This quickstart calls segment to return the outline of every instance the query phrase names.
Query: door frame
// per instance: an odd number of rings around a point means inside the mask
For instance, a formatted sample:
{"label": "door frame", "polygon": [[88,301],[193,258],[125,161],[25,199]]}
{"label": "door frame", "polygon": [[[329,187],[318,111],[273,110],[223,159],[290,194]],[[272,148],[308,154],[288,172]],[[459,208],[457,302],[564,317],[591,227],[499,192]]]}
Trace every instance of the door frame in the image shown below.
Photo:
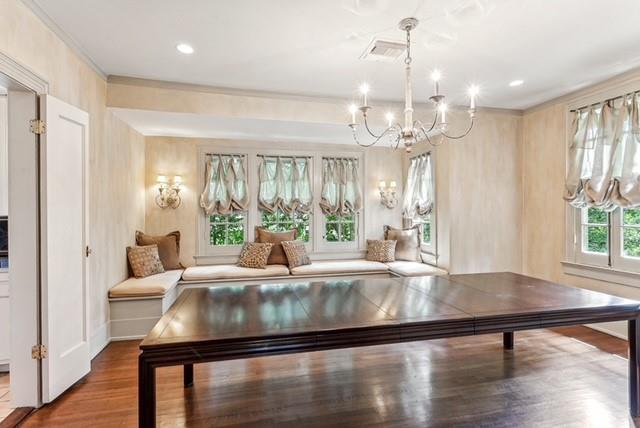
{"label": "door frame", "polygon": [[[41,220],[39,215],[40,193],[37,187],[35,197],[21,203],[21,210],[32,212],[34,216],[24,216],[26,230],[36,228],[30,232],[31,238],[19,256],[26,263],[18,263],[19,276],[30,277],[36,281],[29,281],[20,287],[12,287],[10,277],[10,297],[11,317],[10,321],[11,339],[10,366],[11,379],[12,407],[39,407],[42,403],[41,361],[32,359],[31,351],[33,346],[40,343],[41,332],[40,289],[41,278],[40,239]],[[29,120],[39,118],[37,96],[48,94],[49,90],[48,82],[10,57],[0,52],[0,74],[24,89],[25,95],[23,102],[18,102],[18,106],[9,106],[10,117],[20,117],[20,123],[25,122],[25,129]],[[9,194],[15,194],[24,184],[15,180],[23,178],[38,185],[40,180],[39,137],[33,133],[32,137],[33,147],[20,147],[27,150],[21,154],[20,163],[9,168]],[[29,107],[28,95],[34,98],[33,108]],[[34,154],[28,162],[26,154]],[[32,272],[34,264],[37,272]],[[16,219],[14,214],[13,218],[14,226]],[[31,265],[27,258],[31,257]],[[16,269],[12,269],[15,277]],[[10,152],[12,146],[9,140]],[[11,201],[9,208],[11,214]]]}

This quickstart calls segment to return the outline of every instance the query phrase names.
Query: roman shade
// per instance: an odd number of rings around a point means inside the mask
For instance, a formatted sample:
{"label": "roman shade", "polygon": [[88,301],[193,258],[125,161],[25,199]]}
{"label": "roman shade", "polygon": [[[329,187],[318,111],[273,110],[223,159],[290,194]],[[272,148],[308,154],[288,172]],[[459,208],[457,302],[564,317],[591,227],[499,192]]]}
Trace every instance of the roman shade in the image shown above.
{"label": "roman shade", "polygon": [[203,191],[200,197],[200,205],[204,210],[205,214],[210,215],[218,214],[223,215],[230,214],[236,211],[246,211],[249,206],[249,194],[245,169],[245,155],[238,155],[211,154],[206,156],[205,185]]}
{"label": "roman shade", "polygon": [[361,187],[359,179],[359,170],[358,159],[352,158],[323,158],[323,180],[321,200],[319,204],[322,211],[325,215],[351,215],[359,211],[362,207],[362,198]]}
{"label": "roman shade", "polygon": [[258,205],[261,210],[273,213],[279,210],[290,215],[295,212],[304,213],[309,213],[312,208],[313,197],[310,176],[310,158],[302,157],[261,157],[259,169],[259,186]]}
{"label": "roman shade", "polygon": [[413,221],[419,221],[421,217],[430,214],[433,209],[434,202],[433,175],[430,152],[411,158],[410,160],[403,202],[403,217],[405,225],[411,225]]}
{"label": "roman shade", "polygon": [[640,93],[636,92],[619,98],[585,108],[574,112],[568,158],[568,172],[565,185],[564,199],[576,208],[597,207],[610,211],[618,207],[633,208],[640,207]]}

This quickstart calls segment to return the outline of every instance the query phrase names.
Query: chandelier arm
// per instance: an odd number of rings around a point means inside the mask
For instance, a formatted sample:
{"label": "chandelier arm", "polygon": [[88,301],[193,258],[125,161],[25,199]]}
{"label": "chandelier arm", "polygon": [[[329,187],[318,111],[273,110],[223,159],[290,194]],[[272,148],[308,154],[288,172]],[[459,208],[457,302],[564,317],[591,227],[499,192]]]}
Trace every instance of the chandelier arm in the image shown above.
{"label": "chandelier arm", "polygon": [[433,129],[433,125],[429,130],[426,129],[420,120],[415,120],[414,123],[414,128],[416,128],[420,133],[421,131],[424,137],[423,139],[426,139],[428,143],[432,144],[431,140],[428,134]]}
{"label": "chandelier arm", "polygon": [[442,135],[448,139],[453,140],[461,139],[465,137],[469,134],[472,129],[474,125],[474,118],[472,118],[469,126],[467,130],[463,134],[456,136],[451,136],[447,134],[443,131],[441,131],[441,135]]}
{"label": "chandelier arm", "polygon": [[352,130],[352,134],[353,138],[356,143],[357,144],[362,147],[371,147],[378,143],[384,137],[392,132],[396,127],[396,125],[393,126],[388,128],[379,136],[375,137],[375,139],[370,143],[361,143],[356,134],[356,130],[354,129]]}
{"label": "chandelier arm", "polygon": [[385,133],[386,131],[379,135],[374,134],[370,129],[368,124],[367,115],[363,115],[364,120],[364,124],[367,131],[373,138],[377,138],[378,139],[382,137]]}

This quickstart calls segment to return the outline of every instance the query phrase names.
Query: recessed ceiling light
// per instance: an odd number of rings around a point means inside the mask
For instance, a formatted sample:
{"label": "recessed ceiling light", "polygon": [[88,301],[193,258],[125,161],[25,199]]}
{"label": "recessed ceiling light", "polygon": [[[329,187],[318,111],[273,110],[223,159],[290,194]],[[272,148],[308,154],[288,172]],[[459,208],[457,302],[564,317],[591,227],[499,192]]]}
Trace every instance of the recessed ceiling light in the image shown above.
{"label": "recessed ceiling light", "polygon": [[190,45],[185,43],[181,43],[177,45],[176,48],[180,53],[186,54],[190,54],[194,53],[194,48]]}
{"label": "recessed ceiling light", "polygon": [[510,87],[515,87],[523,85],[524,81],[520,79],[516,79],[518,80],[511,81],[509,84]]}

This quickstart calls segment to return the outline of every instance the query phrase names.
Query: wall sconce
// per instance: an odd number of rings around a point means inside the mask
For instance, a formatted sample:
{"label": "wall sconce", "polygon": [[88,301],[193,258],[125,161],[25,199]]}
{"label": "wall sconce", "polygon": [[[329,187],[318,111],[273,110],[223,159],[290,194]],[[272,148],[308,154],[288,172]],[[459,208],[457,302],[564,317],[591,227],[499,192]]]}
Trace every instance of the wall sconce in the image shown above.
{"label": "wall sconce", "polygon": [[181,198],[179,194],[181,188],[182,180],[182,176],[174,176],[170,184],[168,177],[164,175],[157,175],[158,193],[155,200],[157,205],[163,209],[169,207],[175,209],[179,207],[181,203]]}
{"label": "wall sconce", "polygon": [[396,207],[398,201],[396,195],[396,181],[390,181],[388,187],[385,181],[379,181],[379,188],[381,200],[381,204],[387,208],[392,209]]}

